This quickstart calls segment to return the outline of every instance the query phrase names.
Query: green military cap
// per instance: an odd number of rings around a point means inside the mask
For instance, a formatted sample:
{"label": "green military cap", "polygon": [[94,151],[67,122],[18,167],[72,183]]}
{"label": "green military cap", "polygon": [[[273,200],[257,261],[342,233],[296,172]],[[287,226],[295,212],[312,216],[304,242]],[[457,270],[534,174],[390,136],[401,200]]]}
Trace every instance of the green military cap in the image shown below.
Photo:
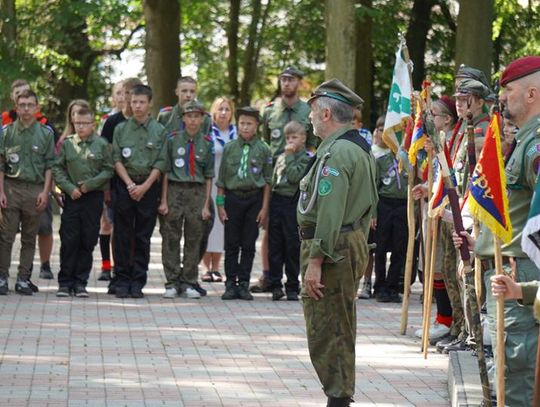
{"label": "green military cap", "polygon": [[461,64],[455,76],[456,79],[473,79],[480,82],[484,85],[489,88],[489,84],[486,76],[484,72],[478,69],[474,68]]}
{"label": "green military cap", "polygon": [[359,96],[337,79],[332,79],[325,82],[315,89],[307,103],[310,104],[318,97],[328,97],[339,101],[347,104],[351,106],[356,108],[363,104],[363,99]]}
{"label": "green military cap", "polygon": [[283,70],[279,76],[281,77],[283,76],[296,77],[300,79],[302,79],[304,75],[305,74],[301,71],[292,66],[288,66]]}
{"label": "green military cap", "polygon": [[482,83],[476,80],[472,79],[464,79],[458,86],[457,90],[454,96],[467,96],[471,94],[475,95],[483,99],[484,99],[490,95],[490,89]]}
{"label": "green military cap", "polygon": [[203,114],[205,113],[205,109],[203,105],[199,102],[195,100],[192,100],[187,103],[183,106],[183,110],[182,114],[184,115],[188,113],[197,112]]}
{"label": "green military cap", "polygon": [[250,106],[246,106],[237,109],[237,119],[242,115],[250,116],[256,118],[257,121],[260,122],[260,115],[258,110]]}

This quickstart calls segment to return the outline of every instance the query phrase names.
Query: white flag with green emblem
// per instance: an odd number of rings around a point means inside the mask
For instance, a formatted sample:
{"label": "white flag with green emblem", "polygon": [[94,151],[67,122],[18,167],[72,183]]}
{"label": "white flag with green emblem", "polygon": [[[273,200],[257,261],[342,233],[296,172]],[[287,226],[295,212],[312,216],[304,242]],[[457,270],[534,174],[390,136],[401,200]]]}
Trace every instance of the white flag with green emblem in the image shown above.
{"label": "white flag with green emblem", "polygon": [[384,127],[383,140],[396,155],[401,145],[406,123],[411,114],[411,102],[412,86],[407,62],[403,59],[403,52],[404,42],[402,41],[396,54],[396,60],[393,72],[393,75]]}
{"label": "white flag with green emblem", "polygon": [[540,178],[538,176],[533,196],[527,221],[522,234],[522,239],[521,243],[522,249],[531,259],[535,263],[538,268],[540,268]]}

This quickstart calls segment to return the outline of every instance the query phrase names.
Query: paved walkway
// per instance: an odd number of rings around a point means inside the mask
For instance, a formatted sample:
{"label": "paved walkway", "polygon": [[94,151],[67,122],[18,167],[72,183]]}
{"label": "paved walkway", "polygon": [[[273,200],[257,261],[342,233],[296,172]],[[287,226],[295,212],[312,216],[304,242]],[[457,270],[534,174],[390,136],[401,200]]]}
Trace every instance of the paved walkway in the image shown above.
{"label": "paved walkway", "polygon": [[[268,295],[259,295],[251,302],[220,300],[223,284],[205,284],[209,295],[199,300],[178,299],[162,300],[164,278],[160,263],[160,238],[157,231],[152,240],[150,276],[144,299],[117,299],[106,294],[105,283],[96,281],[96,272],[91,273],[88,299],[55,298],[56,285],[54,281],[40,280],[34,271],[34,282],[40,286],[40,292],[32,297],[22,297],[12,292],[6,297],[0,297],[0,406],[110,406],[144,407],[163,406],[209,407],[220,406],[325,406],[325,399],[308,356],[301,303],[285,301],[272,302]],[[355,406],[448,406],[447,379],[447,357],[432,352],[425,361],[419,351],[419,340],[412,338],[412,333],[420,324],[419,284],[413,285],[408,336],[399,335],[400,305],[362,300],[358,302],[357,372]],[[55,242],[52,264],[55,276],[58,270],[59,242]],[[96,248],[94,270],[99,271],[99,252]],[[254,274],[257,278],[261,263],[257,257]],[[11,268],[10,289],[14,284],[15,267]]]}

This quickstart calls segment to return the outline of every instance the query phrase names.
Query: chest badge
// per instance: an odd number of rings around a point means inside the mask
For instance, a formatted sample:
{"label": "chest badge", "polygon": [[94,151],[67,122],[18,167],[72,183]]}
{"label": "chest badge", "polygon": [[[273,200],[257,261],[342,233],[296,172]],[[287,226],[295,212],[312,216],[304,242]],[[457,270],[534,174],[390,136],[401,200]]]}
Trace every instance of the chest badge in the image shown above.
{"label": "chest badge", "polygon": [[179,147],[177,150],[178,155],[184,155],[185,153],[186,152],[184,147]]}
{"label": "chest badge", "polygon": [[275,139],[279,138],[281,135],[281,133],[280,129],[273,129],[271,132],[271,137]]}
{"label": "chest badge", "polygon": [[174,161],[176,167],[180,168],[184,167],[185,163],[184,159],[180,158],[178,159],[176,159],[175,162]]}
{"label": "chest badge", "polygon": [[127,147],[126,147],[122,149],[122,155],[124,158],[128,158],[131,157],[132,153],[132,152],[131,148]]}
{"label": "chest badge", "polygon": [[20,158],[18,154],[16,153],[12,153],[11,155],[10,153],[8,157],[10,162],[15,164],[19,162],[20,160]]}

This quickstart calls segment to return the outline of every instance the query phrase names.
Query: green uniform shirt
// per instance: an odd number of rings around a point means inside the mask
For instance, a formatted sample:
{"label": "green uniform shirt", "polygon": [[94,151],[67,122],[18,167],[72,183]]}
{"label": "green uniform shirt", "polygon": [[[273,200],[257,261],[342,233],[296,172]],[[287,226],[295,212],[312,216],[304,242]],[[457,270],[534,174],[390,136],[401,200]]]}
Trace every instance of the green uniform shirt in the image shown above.
{"label": "green uniform shirt", "polygon": [[[218,178],[216,184],[218,187],[230,190],[250,190],[264,187],[265,184],[271,184],[272,178],[272,157],[270,149],[265,143],[256,137],[247,142],[240,135],[238,138],[225,144],[222,157]],[[247,169],[243,178],[242,166],[243,162],[242,158],[245,144],[249,147],[246,165]]]}
{"label": "green uniform shirt", "polygon": [[[213,144],[212,140],[201,132],[199,132],[191,139],[185,130],[179,133],[172,133],[168,135],[163,153],[158,161],[158,166],[164,168],[169,180],[179,182],[185,182],[204,183],[206,179],[214,177],[214,157]],[[162,160],[166,161],[162,166],[161,162]]]}
{"label": "green uniform shirt", "polygon": [[20,120],[17,120],[3,128],[4,135],[0,138],[0,171],[5,172],[5,177],[36,184],[42,184],[45,180],[45,171],[52,168],[55,159],[54,152],[54,134],[49,128],[36,121],[26,129]]}
{"label": "green uniform shirt", "polygon": [[[160,168],[157,161],[165,141],[167,132],[163,126],[154,119],[150,118],[142,125],[133,118],[129,118],[128,120],[118,124],[114,131],[112,153],[114,163],[121,162],[130,176],[148,176],[154,167],[164,172],[164,168]],[[163,165],[164,161],[159,161]]]}
{"label": "green uniform shirt", "polygon": [[76,134],[67,137],[62,144],[60,152],[53,167],[53,173],[56,184],[65,192],[70,194],[80,185],[85,184],[88,191],[99,190],[104,190],[108,188],[108,180],[113,176],[113,167],[111,149],[107,140],[94,134],[84,141]]}
{"label": "green uniform shirt", "polygon": [[[183,120],[183,108],[178,105],[165,107],[160,110],[157,117],[157,121],[163,125],[169,132],[176,132],[183,131],[185,127]],[[201,127],[201,132],[205,135],[211,134],[212,123],[211,116],[205,113]]]}
{"label": "green uniform shirt", "polygon": [[[527,220],[536,181],[538,166],[540,162],[540,114],[528,121],[518,132],[515,137],[517,144],[507,162],[505,169],[508,197],[509,215],[513,230],[511,244],[501,246],[502,256],[527,257],[521,248],[522,233]],[[494,257],[493,245],[486,244],[484,239],[494,239],[486,226],[481,225],[481,239],[475,248],[477,254],[482,257]]]}
{"label": "green uniform shirt", "polygon": [[278,156],[273,173],[272,184],[272,191],[280,195],[291,197],[295,195],[298,189],[298,185],[305,172],[308,165],[311,159],[306,150],[304,149],[294,154],[287,154],[283,153]]}
{"label": "green uniform shirt", "polygon": [[388,149],[387,153],[381,156],[376,159],[377,173],[377,182],[378,196],[393,199],[407,199],[407,184],[408,186],[407,174],[405,170],[399,172],[398,163],[389,149]]}
{"label": "green uniform shirt", "polygon": [[[465,119],[461,125],[461,126],[453,146],[451,146],[451,156],[454,157],[453,163],[458,189],[461,196],[464,196],[467,189],[469,174],[467,148],[468,143],[467,136],[467,124]],[[474,133],[475,137],[485,137],[486,132],[489,125],[489,115],[485,113],[481,113],[473,119]],[[458,140],[462,140],[458,146]]]}
{"label": "green uniform shirt", "polygon": [[298,100],[292,107],[288,107],[282,100],[276,102],[272,102],[265,107],[262,119],[262,137],[270,145],[274,160],[283,152],[286,142],[285,135],[283,130],[286,124],[292,121],[296,121],[304,125],[306,132],[306,147],[311,150],[315,149],[317,145],[317,140],[313,133],[311,122],[309,118],[310,108],[308,104],[302,100]]}
{"label": "green uniform shirt", "polygon": [[535,318],[540,322],[540,296],[539,281],[533,281],[521,283],[523,296],[522,303],[523,305],[528,306],[533,305],[534,307]]}
{"label": "green uniform shirt", "polygon": [[[367,235],[370,219],[375,216],[377,203],[376,174],[376,165],[373,155],[354,145],[350,140],[335,140],[349,130],[350,126],[345,126],[323,140],[318,148],[315,162],[308,173],[300,182],[300,195],[297,216],[298,224],[302,227],[315,227],[315,233],[309,254],[310,258],[325,256],[335,263],[344,258],[336,253],[335,248],[342,226],[352,224],[359,220],[363,222],[363,231]],[[311,208],[312,199],[316,200]]]}

